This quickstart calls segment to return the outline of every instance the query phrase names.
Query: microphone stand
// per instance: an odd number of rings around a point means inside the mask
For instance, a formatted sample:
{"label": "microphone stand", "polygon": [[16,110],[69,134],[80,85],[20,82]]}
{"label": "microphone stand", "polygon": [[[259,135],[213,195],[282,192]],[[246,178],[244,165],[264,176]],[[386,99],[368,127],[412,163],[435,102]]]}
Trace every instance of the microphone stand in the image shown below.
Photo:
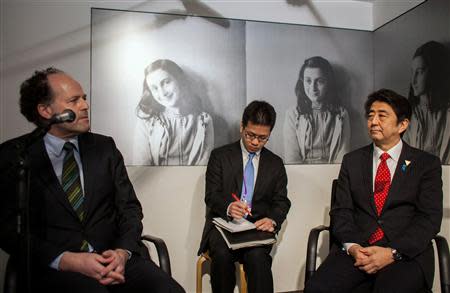
{"label": "microphone stand", "polygon": [[18,183],[17,184],[17,205],[18,209],[17,214],[17,225],[16,229],[18,236],[19,243],[18,258],[18,278],[23,279],[17,283],[17,287],[20,288],[19,292],[24,292],[31,293],[31,248],[30,225],[30,175],[29,154],[28,150],[30,146],[43,137],[49,131],[51,124],[49,124],[43,127],[39,127],[29,134],[25,141],[19,142],[16,145],[18,157],[17,166]]}

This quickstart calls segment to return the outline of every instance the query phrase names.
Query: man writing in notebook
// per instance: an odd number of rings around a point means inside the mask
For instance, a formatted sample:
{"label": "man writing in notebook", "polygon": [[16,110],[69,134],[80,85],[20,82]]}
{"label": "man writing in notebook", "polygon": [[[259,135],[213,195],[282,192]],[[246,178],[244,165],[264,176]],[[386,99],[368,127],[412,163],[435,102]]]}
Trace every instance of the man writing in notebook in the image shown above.
{"label": "man writing in notebook", "polygon": [[383,89],[369,95],[365,107],[369,135],[374,143],[345,155],[342,164],[337,185],[335,202],[330,210],[332,234],[340,245],[333,250],[306,285],[305,293],[326,292],[397,292],[428,292],[433,283],[434,267],[434,257],[431,241],[440,230],[443,200],[440,159],[435,156],[409,146],[401,138],[408,126],[411,113],[411,108],[407,99],[390,90]]}
{"label": "man writing in notebook", "polygon": [[[253,101],[244,109],[240,130],[240,141],[213,150],[210,157],[206,173],[206,184],[205,201],[207,206],[206,219],[199,254],[208,251],[211,258],[211,281],[213,292],[233,292],[235,285],[235,260],[243,263],[247,279],[249,292],[273,292],[273,280],[271,270],[272,259],[270,255],[271,245],[231,250],[227,247],[226,243],[211,221],[215,217],[220,217],[228,220],[246,218],[250,221],[255,223],[257,229],[262,231],[277,232],[280,228],[285,219],[291,203],[287,197],[287,178],[282,159],[264,147],[268,140],[275,123],[276,115],[274,108],[265,101]],[[236,195],[240,200],[235,199],[232,194]]]}

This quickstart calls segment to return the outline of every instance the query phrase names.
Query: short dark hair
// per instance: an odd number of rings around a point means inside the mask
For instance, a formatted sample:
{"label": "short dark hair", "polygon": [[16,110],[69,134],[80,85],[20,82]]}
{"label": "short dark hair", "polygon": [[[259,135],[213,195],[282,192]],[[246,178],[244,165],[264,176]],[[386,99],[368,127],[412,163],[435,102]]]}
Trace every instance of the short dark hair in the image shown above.
{"label": "short dark hair", "polygon": [[248,122],[258,125],[270,126],[270,130],[272,130],[275,124],[276,120],[276,114],[275,110],[272,105],[264,101],[255,100],[248,104],[243,113],[242,120],[242,124],[244,128],[248,125]]}
{"label": "short dark hair", "polygon": [[53,67],[48,68],[43,70],[35,71],[33,75],[22,83],[20,87],[20,99],[19,104],[21,113],[25,116],[28,121],[33,123],[39,126],[43,126],[45,122],[45,119],[39,115],[37,108],[37,104],[50,104],[53,100],[54,94],[52,89],[49,84],[48,80],[48,76],[53,74],[64,73],[62,70],[57,69]]}
{"label": "short dark hair", "polygon": [[365,112],[368,117],[372,104],[377,101],[386,103],[391,106],[397,117],[397,121],[398,123],[406,119],[411,120],[412,110],[410,104],[407,98],[389,89],[381,89],[374,92],[369,95],[367,100],[365,104]]}

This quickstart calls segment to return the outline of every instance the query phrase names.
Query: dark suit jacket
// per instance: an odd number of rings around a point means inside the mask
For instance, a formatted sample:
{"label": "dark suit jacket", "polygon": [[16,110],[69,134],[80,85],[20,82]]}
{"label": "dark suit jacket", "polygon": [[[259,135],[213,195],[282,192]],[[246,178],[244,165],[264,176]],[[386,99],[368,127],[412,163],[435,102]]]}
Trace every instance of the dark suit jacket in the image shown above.
{"label": "dark suit jacket", "polygon": [[[205,200],[207,208],[205,224],[203,232],[202,240],[200,245],[199,254],[207,250],[208,238],[209,232],[215,227],[211,220],[215,217],[220,217],[224,219],[228,219],[226,212],[230,203],[234,201],[231,193],[241,194],[243,178],[243,166],[242,151],[240,145],[240,141],[223,146],[212,151],[208,164],[206,174],[206,183]],[[246,218],[253,222],[264,217],[268,217],[274,220],[277,224],[276,228],[279,229],[284,221],[290,207],[290,202],[287,196],[287,177],[284,165],[282,159],[264,147],[260,154],[259,164],[252,202],[252,216]]]}
{"label": "dark suit jacket", "polygon": [[[373,144],[352,152],[344,156],[338,180],[336,195],[336,200],[330,212],[334,236],[341,243],[358,243],[364,246],[368,245],[367,239],[376,229],[379,224],[384,231],[387,242],[385,246],[397,249],[401,253],[408,259],[417,261],[423,269],[428,285],[432,286],[434,271],[434,256],[431,241],[435,235],[439,232],[442,218],[443,200],[441,171],[441,166],[439,158],[420,150],[411,147],[404,142],[397,167],[392,181],[390,190],[380,216],[377,216],[373,193]],[[410,165],[406,165],[405,160],[410,161]]]}
{"label": "dark suit jacket", "polygon": [[[50,160],[47,154],[43,140],[39,140],[29,148],[29,154],[31,178],[30,186],[31,252],[33,264],[40,266],[47,266],[60,254],[65,251],[78,251],[84,238],[99,252],[109,249],[120,248],[126,249],[134,253],[139,253],[141,247],[140,238],[142,231],[142,214],[141,207],[130,182],[125,168],[122,156],[116,147],[112,138],[90,133],[86,133],[79,136],[79,143],[80,153],[84,175],[85,205],[86,215],[84,221],[80,222],[65,194],[55,174]],[[15,146],[25,140],[28,136],[24,136],[4,143],[0,147],[0,189],[2,198],[0,208],[0,246],[10,254],[17,252],[17,235],[15,229],[16,185],[17,179],[14,162],[17,156]]]}

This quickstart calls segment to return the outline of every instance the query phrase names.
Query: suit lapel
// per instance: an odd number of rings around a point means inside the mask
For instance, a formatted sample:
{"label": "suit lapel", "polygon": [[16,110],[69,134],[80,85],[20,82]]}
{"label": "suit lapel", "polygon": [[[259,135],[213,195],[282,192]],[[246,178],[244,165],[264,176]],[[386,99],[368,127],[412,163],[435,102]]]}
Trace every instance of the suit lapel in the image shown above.
{"label": "suit lapel", "polygon": [[52,197],[61,204],[75,217],[77,216],[66,195],[55,173],[51,162],[46,150],[45,145],[43,140],[41,140],[30,150],[30,154],[33,159],[33,166],[30,170],[39,170],[30,176],[35,176],[41,180],[44,187],[47,188],[50,195]]}
{"label": "suit lapel", "polygon": [[234,182],[234,186],[230,186],[232,192],[236,192],[237,197],[240,197],[242,189],[243,175],[243,167],[242,151],[240,145],[240,141],[236,141],[229,149],[228,156],[228,162],[230,166],[231,175]]}
{"label": "suit lapel", "polygon": [[392,200],[396,195],[400,193],[404,183],[405,178],[407,177],[412,166],[405,166],[405,160],[413,161],[413,158],[411,158],[410,148],[404,141],[402,149],[396,168],[391,184],[387,198],[382,210],[382,214],[389,205]]}
{"label": "suit lapel", "polygon": [[266,176],[266,172],[268,168],[266,168],[267,163],[266,158],[266,150],[264,147],[261,151],[260,155],[258,168],[257,173],[257,177],[255,182],[255,186],[253,195],[253,199],[257,197],[261,188],[262,182],[264,182],[264,178],[268,178]]}
{"label": "suit lapel", "polygon": [[80,155],[82,164],[83,171],[84,189],[84,208],[86,213],[85,220],[89,217],[92,199],[93,185],[95,177],[93,170],[96,161],[95,154],[92,150],[95,146],[94,142],[85,135],[80,135],[79,138]]}
{"label": "suit lapel", "polygon": [[364,188],[366,189],[366,193],[368,196],[370,206],[375,216],[376,214],[377,216],[377,211],[374,199],[373,184],[373,150],[374,152],[373,144],[367,146],[364,153],[364,156],[362,164],[363,184]]}

